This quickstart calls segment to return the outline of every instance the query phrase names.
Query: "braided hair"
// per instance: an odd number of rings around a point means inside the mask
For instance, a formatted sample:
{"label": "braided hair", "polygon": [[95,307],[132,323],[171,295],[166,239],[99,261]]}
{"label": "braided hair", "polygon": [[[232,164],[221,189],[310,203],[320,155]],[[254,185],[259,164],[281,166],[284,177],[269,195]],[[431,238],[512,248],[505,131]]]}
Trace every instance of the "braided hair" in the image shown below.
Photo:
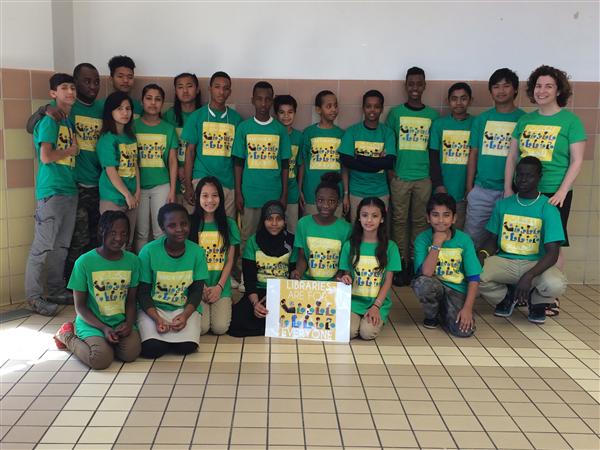
{"label": "braided hair", "polygon": [[104,212],[101,216],[98,223],[98,236],[99,242],[104,243],[105,236],[110,232],[114,223],[119,220],[124,220],[127,224],[127,242],[129,242],[130,226],[129,219],[127,215],[122,211],[114,210],[110,210]]}

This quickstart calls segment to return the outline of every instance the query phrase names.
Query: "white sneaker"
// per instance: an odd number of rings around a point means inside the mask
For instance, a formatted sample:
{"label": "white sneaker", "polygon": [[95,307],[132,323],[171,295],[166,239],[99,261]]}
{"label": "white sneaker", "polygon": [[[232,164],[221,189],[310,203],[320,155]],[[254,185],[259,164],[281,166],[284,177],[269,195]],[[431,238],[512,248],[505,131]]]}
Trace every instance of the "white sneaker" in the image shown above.
{"label": "white sneaker", "polygon": [[240,285],[238,281],[232,276],[231,278],[230,276],[231,284],[231,288],[234,289],[238,289],[239,285]]}
{"label": "white sneaker", "polygon": [[240,293],[244,293],[246,292],[244,283],[243,274],[240,281],[238,284],[238,288],[237,288]]}

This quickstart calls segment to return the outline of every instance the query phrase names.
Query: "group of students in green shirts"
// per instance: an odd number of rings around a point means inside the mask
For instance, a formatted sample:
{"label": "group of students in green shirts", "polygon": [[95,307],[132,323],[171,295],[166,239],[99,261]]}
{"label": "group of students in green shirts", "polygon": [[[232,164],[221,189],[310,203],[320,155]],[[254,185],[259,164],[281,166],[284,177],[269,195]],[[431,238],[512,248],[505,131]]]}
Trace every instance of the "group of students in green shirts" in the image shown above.
{"label": "group of students in green shirts", "polygon": [[[484,243],[486,224],[498,199],[512,193],[513,172],[518,157],[536,156],[544,169],[540,188],[551,206],[558,205],[565,236],[572,185],[581,166],[585,137],[580,119],[562,108],[571,94],[566,74],[546,65],[535,70],[528,83],[528,95],[541,109],[526,115],[514,106],[519,80],[510,69],[498,69],[488,83],[496,106],[474,119],[466,112],[473,96],[467,83],[455,83],[447,93],[451,114],[443,119],[421,101],[426,84],[423,70],[411,67],[406,76],[407,103],[391,109],[386,124],[379,123],[384,104],[383,94],[369,90],[363,97],[364,120],[344,131],[335,125],[338,109],[335,93],[320,91],[314,104],[321,120],[301,133],[292,128],[298,103],[289,95],[276,96],[268,82],[257,82],[251,95],[256,114],[245,122],[226,102],[231,92],[231,78],[221,71],[210,77],[210,102],[201,108],[198,79],[190,73],[175,77],[176,105],[161,116],[165,95],[160,85],[145,85],[141,104],[129,98],[135,64],[127,57],[114,57],[109,64],[115,91],[103,101],[96,100],[99,84],[98,71],[88,63],[77,66],[72,77],[59,73],[50,80],[53,103],[40,112],[33,135],[41,163],[37,183],[36,233],[27,267],[27,297],[33,310],[52,316],[60,303],[68,303],[72,297],[64,285],[61,258],[73,262],[83,251],[97,248],[94,219],[107,211],[120,211],[128,218],[128,246],[135,240],[138,252],[162,240],[166,232],[159,220],[160,207],[180,201],[196,223],[202,223],[202,191],[213,185],[212,198],[225,213],[219,220],[209,213],[214,228],[204,238],[195,232],[190,236],[204,248],[209,265],[221,263],[221,275],[212,286],[204,285],[200,297],[216,312],[202,315],[202,322],[212,317],[216,331],[244,335],[262,328],[247,318],[264,319],[264,281],[270,274],[353,281],[356,292],[369,293],[357,319],[353,318],[353,334],[373,338],[387,316],[386,301],[394,272],[407,275],[398,284],[411,281],[423,304],[431,303],[415,283],[420,279],[438,278],[445,287],[462,294],[464,308],[455,308],[455,334],[472,333],[472,284],[477,285],[476,264],[468,257],[461,227],[466,215],[465,230],[479,249]],[[356,250],[362,242],[350,239],[346,252],[342,215],[350,214],[352,224],[366,234],[360,214],[370,208],[379,211],[380,224],[367,242],[373,267],[363,268],[368,280],[351,274],[363,253]],[[235,270],[236,244],[241,243],[244,299],[232,307],[230,273]],[[442,205],[452,213],[451,233],[442,241],[433,224],[432,216]],[[522,230],[516,241],[539,240],[540,223],[503,221],[504,225]],[[523,300],[521,278],[500,301]],[[51,260],[46,297],[42,296],[41,268]],[[444,307],[425,317],[430,327],[452,308]],[[460,251],[442,251],[457,233]],[[284,226],[280,231],[269,221],[279,214]],[[438,304],[452,304],[447,289]],[[229,298],[228,307],[215,307],[219,298]],[[246,260],[254,261],[254,272],[247,276]],[[393,246],[388,238],[388,221],[392,221]],[[544,301],[550,312],[558,313],[557,305]],[[236,226],[237,211],[241,213],[241,234]],[[478,256],[494,254],[482,247]],[[379,311],[379,321],[374,320],[372,307]],[[201,241],[212,242],[212,254]],[[437,260],[428,257],[437,246]],[[429,253],[416,244],[424,240]],[[273,105],[279,121],[270,116]],[[287,240],[296,232],[292,247]],[[319,234],[326,228],[333,236]],[[298,221],[299,211],[307,215]],[[227,245],[220,244],[226,234]]]}

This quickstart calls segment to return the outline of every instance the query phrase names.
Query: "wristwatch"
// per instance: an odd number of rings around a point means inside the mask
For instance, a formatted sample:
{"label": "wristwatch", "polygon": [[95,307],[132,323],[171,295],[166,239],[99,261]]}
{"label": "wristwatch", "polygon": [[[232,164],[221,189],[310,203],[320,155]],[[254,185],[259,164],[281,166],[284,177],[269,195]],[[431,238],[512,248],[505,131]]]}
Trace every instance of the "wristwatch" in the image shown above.
{"label": "wristwatch", "polygon": [[431,249],[434,250],[440,251],[438,250],[442,249],[440,247],[435,245],[431,245]]}

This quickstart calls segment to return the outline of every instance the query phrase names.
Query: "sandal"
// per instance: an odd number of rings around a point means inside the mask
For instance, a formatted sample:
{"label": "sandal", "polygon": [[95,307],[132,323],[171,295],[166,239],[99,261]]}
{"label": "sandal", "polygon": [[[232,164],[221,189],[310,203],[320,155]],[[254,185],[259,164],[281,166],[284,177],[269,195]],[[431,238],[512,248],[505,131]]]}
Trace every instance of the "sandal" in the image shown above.
{"label": "sandal", "polygon": [[560,304],[558,298],[554,303],[550,303],[546,305],[545,313],[547,317],[555,317],[559,315],[560,311]]}

